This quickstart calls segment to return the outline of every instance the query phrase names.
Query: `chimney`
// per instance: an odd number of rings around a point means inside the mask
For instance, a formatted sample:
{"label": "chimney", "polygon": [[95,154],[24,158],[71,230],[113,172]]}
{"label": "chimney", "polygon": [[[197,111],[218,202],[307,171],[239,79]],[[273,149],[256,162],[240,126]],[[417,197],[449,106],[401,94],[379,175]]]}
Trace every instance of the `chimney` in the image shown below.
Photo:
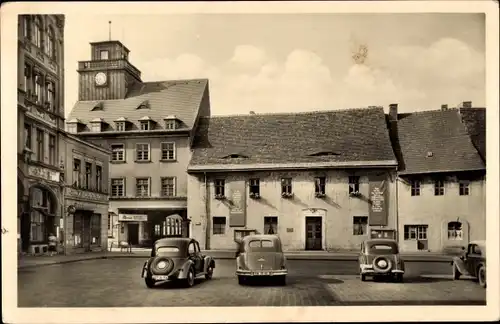
{"label": "chimney", "polygon": [[470,101],[465,101],[462,103],[462,107],[465,108],[472,108],[472,102]]}
{"label": "chimney", "polygon": [[442,104],[441,106],[441,110],[447,110],[448,109],[448,105],[446,104]]}
{"label": "chimney", "polygon": [[398,104],[390,104],[389,107],[389,120],[392,121],[397,121],[398,109]]}

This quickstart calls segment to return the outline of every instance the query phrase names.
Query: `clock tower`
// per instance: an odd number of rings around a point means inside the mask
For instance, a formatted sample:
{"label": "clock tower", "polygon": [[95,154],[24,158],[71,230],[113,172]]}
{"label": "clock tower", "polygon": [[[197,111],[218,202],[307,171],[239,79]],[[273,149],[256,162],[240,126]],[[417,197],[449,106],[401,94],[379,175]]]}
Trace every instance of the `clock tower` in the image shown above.
{"label": "clock tower", "polygon": [[91,61],[81,61],[78,63],[79,83],[79,101],[102,100],[124,99],[127,95],[128,90],[138,83],[142,83],[140,71],[128,61],[130,51],[119,41],[105,41],[91,43]]}

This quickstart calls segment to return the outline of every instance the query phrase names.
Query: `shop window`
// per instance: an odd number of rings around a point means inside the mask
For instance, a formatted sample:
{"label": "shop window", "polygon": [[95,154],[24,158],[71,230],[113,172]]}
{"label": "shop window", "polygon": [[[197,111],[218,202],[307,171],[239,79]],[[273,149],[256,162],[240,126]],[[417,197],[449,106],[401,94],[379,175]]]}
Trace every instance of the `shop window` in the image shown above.
{"label": "shop window", "polygon": [[215,235],[221,235],[225,234],[226,226],[226,217],[213,217],[213,222],[212,227],[214,236]]}
{"label": "shop window", "polygon": [[264,234],[278,234],[278,217],[264,217]]}
{"label": "shop window", "polygon": [[354,216],[353,219],[353,235],[366,235],[367,233],[368,216]]}
{"label": "shop window", "polygon": [[453,222],[449,222],[448,225],[448,239],[451,240],[462,240],[463,238],[463,227],[461,222],[455,221]]}
{"label": "shop window", "polygon": [[101,245],[101,214],[92,214],[91,219],[91,244],[94,245]]}

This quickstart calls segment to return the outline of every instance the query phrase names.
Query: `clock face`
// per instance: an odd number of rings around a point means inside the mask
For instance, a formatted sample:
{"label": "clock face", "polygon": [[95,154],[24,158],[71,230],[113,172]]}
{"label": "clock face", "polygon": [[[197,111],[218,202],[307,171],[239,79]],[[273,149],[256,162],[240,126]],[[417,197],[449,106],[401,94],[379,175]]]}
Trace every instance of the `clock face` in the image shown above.
{"label": "clock face", "polygon": [[95,75],[95,81],[97,85],[104,85],[106,82],[107,77],[105,73],[101,72],[100,72]]}

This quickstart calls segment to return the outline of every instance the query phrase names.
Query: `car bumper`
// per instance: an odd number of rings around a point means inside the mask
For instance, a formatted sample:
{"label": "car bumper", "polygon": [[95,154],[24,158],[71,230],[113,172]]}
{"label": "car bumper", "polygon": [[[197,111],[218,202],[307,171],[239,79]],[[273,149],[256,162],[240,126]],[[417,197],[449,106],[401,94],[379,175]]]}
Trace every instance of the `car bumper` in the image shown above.
{"label": "car bumper", "polygon": [[259,270],[255,271],[249,270],[237,270],[236,273],[237,276],[261,277],[274,276],[284,276],[288,274],[288,272],[285,268],[280,270]]}
{"label": "car bumper", "polygon": [[364,266],[366,267],[361,267],[361,274],[369,274],[380,275],[384,275],[399,274],[397,273],[404,274],[405,272],[406,271],[399,269],[391,269],[391,270],[386,272],[382,272],[377,270],[372,267],[370,267]]}

